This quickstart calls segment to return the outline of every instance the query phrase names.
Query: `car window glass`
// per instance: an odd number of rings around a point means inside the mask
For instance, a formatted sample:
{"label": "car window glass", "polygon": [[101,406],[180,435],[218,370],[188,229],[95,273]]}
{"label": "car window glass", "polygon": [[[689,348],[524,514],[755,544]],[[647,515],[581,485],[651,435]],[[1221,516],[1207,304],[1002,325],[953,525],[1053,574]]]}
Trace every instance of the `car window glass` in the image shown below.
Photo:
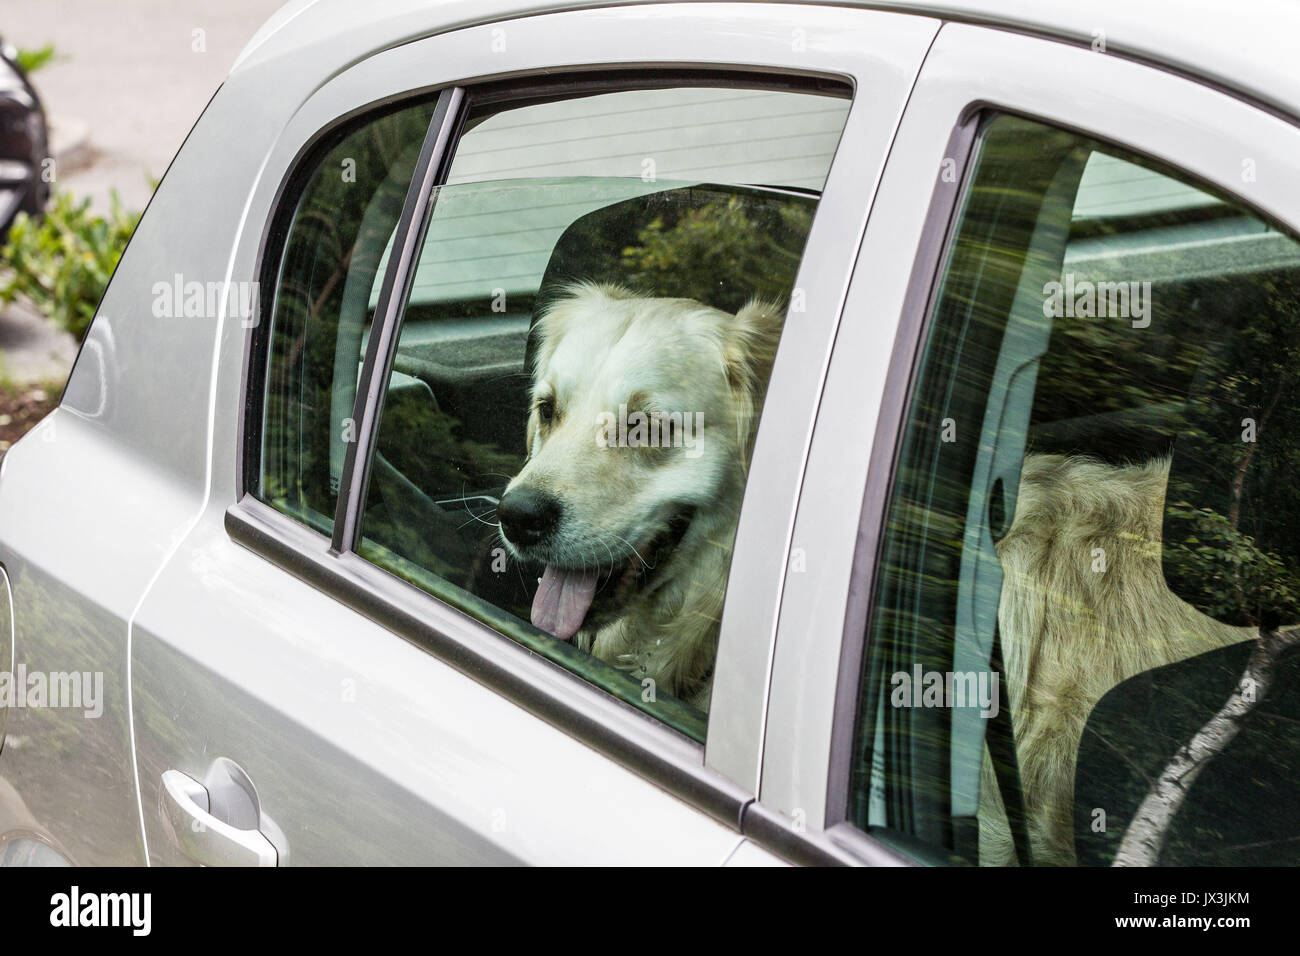
{"label": "car window glass", "polygon": [[848,105],[846,98],[714,87],[610,92],[537,103],[471,108],[445,184],[437,190],[403,319],[371,468],[358,550],[362,555],[691,736],[702,740],[731,550],[753,439],[800,260]]}
{"label": "car window glass", "polygon": [[281,253],[270,312],[270,343],[262,434],[261,469],[254,493],[264,501],[328,534],[332,525],[351,422],[363,342],[375,308],[370,292],[383,273],[386,252],[402,209],[410,178],[432,115],[432,103],[422,102],[368,117],[335,134],[322,144],[289,195],[291,214],[280,230]]}
{"label": "car window glass", "polygon": [[[462,213],[459,220],[440,215],[438,237],[424,244],[410,301],[417,303],[462,300],[499,287],[507,294],[528,295],[537,289],[561,233],[581,215],[623,198],[663,191],[660,182],[765,184],[815,194],[820,192],[849,107],[849,100],[782,91],[706,88],[693,89],[629,90],[513,108],[477,117],[457,148],[446,185],[485,183],[536,184],[537,190],[500,190],[497,200],[521,203],[510,231],[501,231],[500,208]],[[383,271],[372,286],[371,305],[378,301]],[[595,191],[588,197],[574,190],[583,181]],[[542,187],[549,182],[567,191],[559,195]]]}
{"label": "car window glass", "polygon": [[1296,767],[1300,760],[1300,640],[1300,499],[1294,479],[1300,448],[1300,243],[1249,209],[1178,173],[1114,147],[1021,118],[998,116],[985,122],[911,392],[878,561],[854,757],[850,816],[859,825],[923,858],[994,864],[1274,864],[1299,862]]}

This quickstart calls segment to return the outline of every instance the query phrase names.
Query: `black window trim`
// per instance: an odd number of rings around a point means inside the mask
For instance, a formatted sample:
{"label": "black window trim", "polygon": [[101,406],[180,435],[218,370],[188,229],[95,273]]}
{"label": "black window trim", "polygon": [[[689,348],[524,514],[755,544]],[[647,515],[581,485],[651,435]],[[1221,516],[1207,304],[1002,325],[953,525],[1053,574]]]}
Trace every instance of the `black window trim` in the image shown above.
{"label": "black window trim", "polygon": [[393,254],[389,257],[355,397],[352,419],[356,424],[356,439],[347,444],[336,509],[331,548],[336,553],[355,552],[360,536],[360,521],[369,483],[372,446],[376,440],[402,320],[420,252],[436,200],[436,188],[445,181],[453,145],[464,120],[464,89],[453,86],[440,94],[413,173],[394,236]]}
{"label": "black window trim", "polygon": [[[225,527],[231,539],[335,599],[739,833],[755,794],[704,764],[703,745],[580,678],[562,666],[532,652],[462,611],[357,555],[359,520],[369,475],[369,461],[410,281],[430,212],[432,187],[441,183],[465,118],[480,103],[561,98],[622,90],[710,86],[806,92],[852,100],[854,93],[848,77],[823,73],[777,73],[755,66],[715,69],[673,64],[651,64],[621,69],[569,67],[560,77],[541,73],[433,90],[414,90],[350,111],[314,136],[287,167],[259,244],[255,274],[260,277],[257,317],[246,337],[237,432],[235,502],[226,510]],[[384,318],[378,332],[370,336],[353,412],[358,436],[347,448],[332,536],[328,536],[258,500],[252,493],[260,479],[262,417],[271,314],[284,235],[275,235],[312,161],[362,118],[369,119],[384,108],[401,108],[436,95],[437,103],[407,194],[393,246],[402,252],[389,258],[375,314]]]}
{"label": "black window trim", "polygon": [[804,866],[877,866],[905,867],[921,865],[917,860],[858,829],[848,822],[828,823],[824,830],[803,829],[790,818],[758,801],[751,804],[745,811],[743,823],[744,836],[792,864]]}

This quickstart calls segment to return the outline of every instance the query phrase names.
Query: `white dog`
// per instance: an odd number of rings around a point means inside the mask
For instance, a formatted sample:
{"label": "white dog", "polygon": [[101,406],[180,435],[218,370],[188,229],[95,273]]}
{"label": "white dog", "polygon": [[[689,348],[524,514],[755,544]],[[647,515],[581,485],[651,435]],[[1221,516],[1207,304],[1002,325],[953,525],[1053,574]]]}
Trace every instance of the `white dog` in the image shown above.
{"label": "white dog", "polygon": [[707,710],[720,618],[749,453],[784,316],[783,310],[755,300],[734,315],[687,299],[646,298],[611,285],[576,284],[567,288],[537,322],[526,463],[508,485],[497,510],[502,537],[514,557],[546,566],[532,605],[532,623],[643,680],[649,678],[659,690]]}
{"label": "white dog", "polygon": [[[1168,458],[1132,466],[1109,465],[1089,458],[1031,455],[1025,459],[1013,525],[997,546],[1004,573],[999,619],[1031,850],[1036,864],[1073,864],[1075,763],[1084,726],[1094,705],[1115,685],[1141,672],[1257,636],[1256,630],[1226,626],[1196,610],[1168,589],[1162,571],[1162,534]],[[1009,864],[1015,857],[993,768],[986,758],[981,782],[980,863]],[[1104,569],[1098,569],[1096,548],[1105,556]]]}

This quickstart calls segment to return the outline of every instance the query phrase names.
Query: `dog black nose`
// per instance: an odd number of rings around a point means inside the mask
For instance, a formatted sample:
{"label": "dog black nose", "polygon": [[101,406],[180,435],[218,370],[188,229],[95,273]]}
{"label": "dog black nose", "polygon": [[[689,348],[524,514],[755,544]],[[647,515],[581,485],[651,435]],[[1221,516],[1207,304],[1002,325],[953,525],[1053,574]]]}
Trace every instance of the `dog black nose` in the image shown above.
{"label": "dog black nose", "polygon": [[502,497],[498,505],[497,514],[503,532],[510,542],[520,546],[536,544],[553,530],[561,514],[560,504],[554,497],[531,488],[521,487],[510,491]]}

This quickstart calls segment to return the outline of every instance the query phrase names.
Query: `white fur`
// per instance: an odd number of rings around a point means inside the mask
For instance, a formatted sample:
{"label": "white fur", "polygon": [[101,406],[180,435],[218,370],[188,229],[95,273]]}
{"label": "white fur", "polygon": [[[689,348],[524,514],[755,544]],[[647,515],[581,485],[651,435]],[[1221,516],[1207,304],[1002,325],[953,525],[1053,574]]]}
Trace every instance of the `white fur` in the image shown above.
{"label": "white fur", "polygon": [[[677,507],[694,506],[696,516],[665,566],[655,570],[655,589],[630,599],[617,618],[594,632],[586,627],[574,638],[578,646],[640,678],[652,678],[657,689],[707,709],[720,617],[752,438],[784,313],[769,304],[753,302],[734,315],[689,300],[640,297],[615,286],[580,284],[570,287],[538,322],[533,388],[534,408],[528,421],[529,460],[506,490],[525,485],[545,491],[562,502],[564,518],[542,553],[511,547],[516,556],[596,570],[639,559]],[[623,407],[689,415],[703,423],[694,448],[601,448],[596,439],[597,421]],[[535,404],[552,401],[556,413],[549,425],[542,422]]]}
{"label": "white fur", "polygon": [[[997,547],[1004,572],[999,617],[1033,862],[1066,865],[1074,863],[1074,787],[1076,758],[1085,722],[1094,705],[1115,685],[1137,673],[1256,636],[1252,629],[1228,627],[1198,612],[1167,589],[1161,565],[1164,498],[1169,466],[1167,458],[1142,465],[1112,466],[1088,458],[1030,455],[1024,463],[1014,523]],[[993,770],[986,756],[980,790],[981,863],[1008,864],[1015,858]],[[1094,571],[1095,549],[1104,549],[1105,571]]]}

